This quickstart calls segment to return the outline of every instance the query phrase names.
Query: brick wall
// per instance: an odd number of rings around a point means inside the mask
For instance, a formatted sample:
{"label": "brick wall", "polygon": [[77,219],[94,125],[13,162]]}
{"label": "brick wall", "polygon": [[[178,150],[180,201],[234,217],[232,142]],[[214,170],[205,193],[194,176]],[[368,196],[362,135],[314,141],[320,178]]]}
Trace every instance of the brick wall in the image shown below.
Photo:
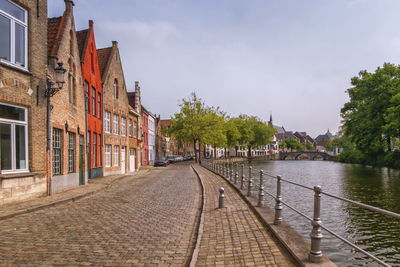
{"label": "brick wall", "polygon": [[36,1],[26,0],[12,1],[21,6],[27,10],[28,14],[28,71],[23,71],[0,63],[0,102],[26,107],[28,110],[28,150],[29,174],[20,174],[0,175],[0,204],[16,201],[42,195],[46,193],[46,178],[45,174],[46,164],[46,100],[44,96],[44,92],[46,85],[46,70],[45,66],[47,61],[47,1],[43,0]]}

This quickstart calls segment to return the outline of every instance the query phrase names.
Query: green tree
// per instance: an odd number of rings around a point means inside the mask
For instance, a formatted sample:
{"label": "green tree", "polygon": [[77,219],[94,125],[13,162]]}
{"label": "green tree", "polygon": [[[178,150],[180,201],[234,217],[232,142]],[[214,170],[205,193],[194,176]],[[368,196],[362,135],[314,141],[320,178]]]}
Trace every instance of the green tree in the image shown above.
{"label": "green tree", "polygon": [[241,136],[238,128],[239,126],[237,118],[227,118],[226,122],[225,120],[226,140],[227,140],[225,150],[225,155],[226,153],[226,148],[233,147],[235,147],[236,153],[235,157],[236,155],[237,157],[237,150],[239,145],[240,145],[239,141]]}
{"label": "green tree", "polygon": [[315,149],[313,145],[307,142],[306,142],[304,146],[306,148],[304,149],[310,150],[314,150]]}
{"label": "green tree", "polygon": [[[179,106],[181,110],[172,117],[172,123],[168,130],[168,134],[174,137],[178,141],[185,143],[189,143],[193,144],[194,148],[198,147],[200,148],[202,144],[211,144],[215,143],[218,144],[223,143],[224,138],[221,134],[221,129],[223,129],[220,118],[221,113],[218,108],[209,107],[193,92],[188,99],[183,99]],[[197,163],[199,159],[199,155],[197,150],[195,154]]]}
{"label": "green tree", "polygon": [[260,146],[264,146],[268,144],[272,139],[275,132],[274,128],[261,121],[260,119],[254,116],[250,116],[241,114],[236,120],[235,124],[236,123],[240,136],[238,139],[240,145],[246,146],[248,149],[248,155],[251,155],[251,149]]}
{"label": "green tree", "polygon": [[372,164],[377,164],[380,159],[384,157],[385,152],[391,150],[393,137],[399,137],[400,122],[399,118],[400,110],[398,105],[400,102],[400,72],[400,67],[391,64],[385,63],[383,67],[379,67],[373,74],[366,71],[361,71],[358,76],[351,79],[352,87],[347,90],[350,100],[341,110],[341,115],[343,119],[343,131],[345,136],[355,145],[355,149],[365,156],[365,163]]}
{"label": "green tree", "polygon": [[284,138],[280,144],[281,149],[282,148],[286,148],[292,150],[304,150],[304,144],[300,143],[297,139],[293,138]]}

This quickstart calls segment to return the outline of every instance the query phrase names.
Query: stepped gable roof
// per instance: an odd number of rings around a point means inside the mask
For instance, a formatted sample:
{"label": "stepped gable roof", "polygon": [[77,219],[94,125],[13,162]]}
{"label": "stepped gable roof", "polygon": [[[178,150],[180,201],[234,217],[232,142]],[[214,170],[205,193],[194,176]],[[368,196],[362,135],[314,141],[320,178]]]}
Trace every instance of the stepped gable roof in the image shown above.
{"label": "stepped gable roof", "polygon": [[56,56],[62,37],[62,27],[64,19],[64,16],[59,16],[61,17],[48,18],[48,27],[47,36],[48,46],[48,50],[47,52],[49,57],[52,56]]}
{"label": "stepped gable roof", "polygon": [[89,29],[85,29],[85,30],[78,31],[77,30],[76,35],[78,46],[79,51],[81,60],[83,61],[84,57],[84,53],[86,49],[87,43],[89,36]]}
{"label": "stepped gable roof", "polygon": [[97,53],[98,59],[101,75],[103,77],[105,69],[109,60],[112,51],[112,47],[109,47],[105,48],[97,49]]}
{"label": "stepped gable roof", "polygon": [[283,133],[278,133],[276,136],[277,140],[279,141],[284,139],[291,138],[297,139],[299,138],[295,136],[292,131],[288,131]]}

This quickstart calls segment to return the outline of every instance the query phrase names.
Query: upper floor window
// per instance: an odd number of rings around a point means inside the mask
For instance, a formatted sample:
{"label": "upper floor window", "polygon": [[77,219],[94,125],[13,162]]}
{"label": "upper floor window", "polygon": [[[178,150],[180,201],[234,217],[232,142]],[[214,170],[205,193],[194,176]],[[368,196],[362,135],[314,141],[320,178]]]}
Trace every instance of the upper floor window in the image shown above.
{"label": "upper floor window", "polygon": [[110,114],[111,116],[110,112],[105,111],[107,112],[105,112],[104,120],[105,124],[104,122],[105,126],[104,124],[104,130],[106,133],[110,133]]}
{"label": "upper floor window", "polygon": [[98,99],[97,104],[98,104],[97,108],[98,118],[101,118],[101,109],[102,111],[101,104],[101,95],[102,94],[98,93],[98,97],[97,97]]}
{"label": "upper floor window", "polygon": [[133,126],[132,119],[129,119],[128,121],[129,125],[128,127],[129,131],[128,129],[129,133],[129,137],[132,137],[133,135]]}
{"label": "upper floor window", "polygon": [[119,120],[118,115],[113,115],[113,133],[117,135],[119,134]]}
{"label": "upper floor window", "polygon": [[89,113],[89,85],[87,81],[84,81],[85,98],[86,112]]}
{"label": "upper floor window", "polygon": [[138,129],[137,125],[138,127],[137,121],[134,121],[134,126],[133,135],[136,139],[138,136],[137,137],[138,134]]}
{"label": "upper floor window", "polygon": [[8,0],[0,0],[0,61],[6,62],[22,67],[26,69],[27,67],[27,11],[19,6]]}
{"label": "upper floor window", "polygon": [[121,135],[124,136],[126,135],[126,119],[127,118],[123,117],[121,119]]}
{"label": "upper floor window", "polygon": [[95,116],[96,116],[96,89],[94,88],[92,88],[92,96],[91,94],[92,100],[92,115]]}
{"label": "upper floor window", "polygon": [[118,84],[118,80],[116,79],[115,78],[113,86],[114,92],[114,98],[118,99],[118,89],[119,91]]}

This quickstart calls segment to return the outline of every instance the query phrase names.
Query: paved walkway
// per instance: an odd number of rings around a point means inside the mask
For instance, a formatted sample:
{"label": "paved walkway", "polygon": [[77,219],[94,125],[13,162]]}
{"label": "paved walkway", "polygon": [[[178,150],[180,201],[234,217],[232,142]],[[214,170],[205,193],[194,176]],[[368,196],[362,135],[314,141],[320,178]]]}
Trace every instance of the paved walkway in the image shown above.
{"label": "paved walkway", "polygon": [[[254,214],[234,189],[231,188],[223,179],[209,171],[199,166],[194,166],[204,183],[206,199],[203,234],[200,244],[200,248],[196,266],[294,266],[285,255],[278,247],[276,242],[272,239],[271,235],[262,225]],[[225,188],[225,208],[221,209],[217,209],[218,205],[218,190],[221,186]]]}
{"label": "paved walkway", "polygon": [[195,241],[195,231],[198,220],[201,193],[198,180],[189,165],[182,164],[159,168],[143,175],[125,177],[117,181],[111,186],[89,197],[5,219],[0,221],[0,266],[51,266],[55,265],[74,266],[78,265],[113,266],[183,266],[189,262]]}

